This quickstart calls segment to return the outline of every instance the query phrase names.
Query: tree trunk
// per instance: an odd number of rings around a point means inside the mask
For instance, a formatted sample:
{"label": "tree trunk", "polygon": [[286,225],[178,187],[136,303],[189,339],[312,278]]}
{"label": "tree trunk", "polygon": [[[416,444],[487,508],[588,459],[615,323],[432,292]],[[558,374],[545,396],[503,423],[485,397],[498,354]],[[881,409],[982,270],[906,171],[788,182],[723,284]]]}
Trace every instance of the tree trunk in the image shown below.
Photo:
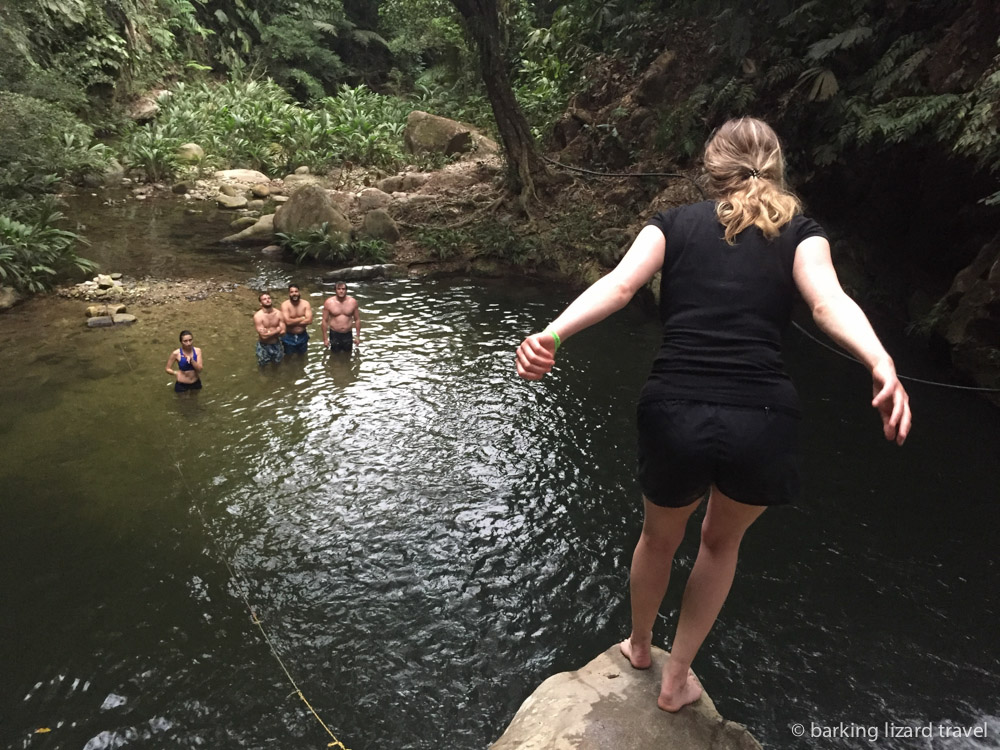
{"label": "tree trunk", "polygon": [[549,173],[537,152],[529,127],[520,109],[511,86],[507,63],[501,47],[500,19],[496,0],[451,0],[462,17],[468,33],[477,49],[481,72],[497,125],[498,130],[508,163],[506,178],[507,189],[519,196],[522,208],[527,211],[528,201],[535,197],[535,184],[547,182]]}

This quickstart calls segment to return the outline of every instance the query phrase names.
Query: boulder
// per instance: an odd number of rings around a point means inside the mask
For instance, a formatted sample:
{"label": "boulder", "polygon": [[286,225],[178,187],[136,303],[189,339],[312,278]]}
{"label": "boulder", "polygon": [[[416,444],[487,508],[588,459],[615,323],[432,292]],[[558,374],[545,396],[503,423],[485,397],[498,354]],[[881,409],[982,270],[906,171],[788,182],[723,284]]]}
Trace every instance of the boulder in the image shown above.
{"label": "boulder", "polygon": [[228,244],[267,244],[273,242],[274,238],[274,226],[275,214],[268,214],[261,217],[252,225],[235,234],[223,238],[221,242]]}
{"label": "boulder", "polygon": [[328,233],[331,237],[343,242],[349,241],[352,227],[347,218],[333,203],[326,191],[317,185],[304,185],[294,192],[289,198],[288,202],[280,206],[274,215],[274,231],[284,233],[292,233],[319,228],[325,222],[328,226]]}
{"label": "boulder", "polygon": [[99,316],[90,318],[87,321],[87,327],[91,328],[104,327],[110,327],[114,325],[114,319],[110,316]]}
{"label": "boulder", "polygon": [[418,189],[428,182],[432,175],[427,173],[413,172],[403,174],[399,190],[403,192],[411,192]]}
{"label": "boulder", "polygon": [[99,274],[94,280],[99,288],[104,289],[108,289],[114,286],[114,279],[110,275],[106,274]]}
{"label": "boulder", "polygon": [[232,184],[226,183],[219,186],[219,193],[231,197],[236,197],[240,195],[241,191],[237,189],[237,187]]}
{"label": "boulder", "polygon": [[745,727],[720,716],[707,692],[694,703],[673,714],[660,710],[656,704],[662,665],[669,655],[654,647],[652,668],[644,670],[632,669],[615,644],[578,671],[557,674],[547,679],[524,702],[503,734],[489,750],[589,750],[596,748],[639,750],[662,750],[669,748],[688,750],[761,750],[761,746]]}
{"label": "boulder", "polygon": [[160,108],[158,102],[161,97],[170,95],[168,91],[154,91],[140,97],[136,100],[130,103],[126,108],[126,116],[138,123],[148,122],[154,119],[158,113]]}
{"label": "boulder", "polygon": [[473,147],[473,128],[462,123],[414,109],[408,116],[404,132],[404,142],[407,150],[413,153],[438,153],[449,155],[471,151]]}
{"label": "boulder", "polygon": [[260,252],[267,257],[274,258],[280,258],[284,253],[284,249],[279,245],[272,245],[265,246]]}
{"label": "boulder", "polygon": [[400,232],[396,223],[385,209],[379,208],[366,213],[362,223],[361,233],[368,237],[391,243],[397,242],[400,237]]}
{"label": "boulder", "polygon": [[267,198],[271,193],[271,187],[266,183],[259,183],[251,186],[251,193],[257,198]]}
{"label": "boulder", "polygon": [[186,143],[178,147],[176,154],[178,160],[185,163],[194,163],[202,161],[205,155],[204,149],[199,145],[195,143]]}
{"label": "boulder", "polygon": [[675,81],[678,77],[673,69],[676,55],[672,50],[665,50],[653,61],[641,77],[634,91],[634,100],[638,105],[654,107],[666,101],[671,92],[671,84],[678,85]]}
{"label": "boulder", "polygon": [[377,188],[370,187],[362,190],[358,196],[358,206],[361,212],[368,212],[374,209],[382,209],[389,205],[392,201],[392,196],[385,192]]}
{"label": "boulder", "polygon": [[248,201],[247,208],[252,209],[258,211],[262,210],[265,204],[264,200],[260,199],[253,199]]}
{"label": "boulder", "polygon": [[268,177],[259,171],[246,169],[231,169],[227,170],[216,171],[213,175],[215,179],[226,182],[240,183],[247,185],[252,185],[264,182],[268,182]]}
{"label": "boulder", "polygon": [[130,325],[136,322],[136,316],[129,314],[120,313],[112,316],[113,325]]}
{"label": "boulder", "polygon": [[357,206],[358,202],[358,196],[351,192],[335,190],[328,190],[327,192],[335,206],[346,216],[351,210]]}
{"label": "boulder", "polygon": [[384,178],[376,183],[376,187],[380,190],[388,194],[390,194],[402,191],[403,174]]}
{"label": "boulder", "polygon": [[332,283],[339,280],[350,281],[373,279],[384,278],[382,279],[401,278],[407,276],[406,267],[396,264],[380,264],[378,265],[357,266],[338,269],[324,274],[323,283]]}
{"label": "boulder", "polygon": [[319,176],[306,173],[302,174],[294,174],[286,175],[283,179],[285,186],[293,190],[300,186],[309,184],[314,185],[322,185],[325,181]]}
{"label": "boulder", "polygon": [[105,304],[103,305],[92,305],[87,307],[86,314],[88,318],[98,317],[113,316],[127,312],[125,304]]}
{"label": "boulder", "polygon": [[11,308],[17,304],[23,299],[20,293],[12,287],[4,286],[0,288],[0,312]]}
{"label": "boulder", "polygon": [[230,226],[238,231],[255,225],[258,221],[257,217],[251,216],[242,216],[230,222]]}
{"label": "boulder", "polygon": [[229,209],[245,208],[248,202],[246,198],[242,196],[231,196],[224,193],[221,193],[216,196],[217,203],[220,208]]}

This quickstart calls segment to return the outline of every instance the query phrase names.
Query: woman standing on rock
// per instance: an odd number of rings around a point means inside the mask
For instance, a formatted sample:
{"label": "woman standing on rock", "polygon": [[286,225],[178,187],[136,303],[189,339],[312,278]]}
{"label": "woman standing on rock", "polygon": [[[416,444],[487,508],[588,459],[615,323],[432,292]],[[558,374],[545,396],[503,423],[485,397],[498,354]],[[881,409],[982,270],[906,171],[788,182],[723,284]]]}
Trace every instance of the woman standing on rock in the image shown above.
{"label": "woman standing on rock", "polygon": [[[204,363],[201,349],[193,346],[193,336],[190,331],[184,330],[179,334],[180,348],[172,351],[168,358],[165,369],[167,373],[174,375],[176,379],[174,389],[176,393],[180,393],[192,390],[200,390],[202,386],[200,375]],[[177,369],[172,369],[176,363]]]}
{"label": "woman standing on rock", "polygon": [[517,350],[517,371],[522,378],[538,380],[552,368],[560,342],[625,306],[634,293],[661,271],[662,344],[638,403],[638,478],[644,494],[645,519],[630,571],[632,632],[619,648],[635,669],[650,667],[652,629],[668,585],[672,562],[692,512],[708,496],[699,551],[685,589],[670,656],[663,669],[658,706],[671,713],[699,699],[703,689],[689,668],[730,591],[743,534],[768,506],[792,503],[799,489],[795,448],[799,415],[798,397],[781,361],[781,336],[790,319],[796,293],[801,294],[821,329],[868,367],[873,378],[873,407],[878,410],[886,439],[902,445],[912,425],[908,397],[887,354],[860,308],[843,292],[832,264],[828,239],[820,226],[802,215],[799,200],[785,188],[782,151],[776,133],[760,120],[744,118],[725,123],[707,142],[704,163],[713,200],[660,212],[644,227],[616,269],[586,290],[546,329],[525,339]]}

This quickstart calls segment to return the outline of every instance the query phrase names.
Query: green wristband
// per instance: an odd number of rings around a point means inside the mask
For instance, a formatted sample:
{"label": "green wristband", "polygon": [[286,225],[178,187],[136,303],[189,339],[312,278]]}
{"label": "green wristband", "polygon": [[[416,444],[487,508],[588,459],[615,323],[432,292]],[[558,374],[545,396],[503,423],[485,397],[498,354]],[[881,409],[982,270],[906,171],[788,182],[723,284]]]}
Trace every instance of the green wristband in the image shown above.
{"label": "green wristband", "polygon": [[561,345],[561,340],[559,336],[555,331],[551,329],[547,329],[547,332],[551,334],[554,339],[555,343],[555,351],[557,351]]}

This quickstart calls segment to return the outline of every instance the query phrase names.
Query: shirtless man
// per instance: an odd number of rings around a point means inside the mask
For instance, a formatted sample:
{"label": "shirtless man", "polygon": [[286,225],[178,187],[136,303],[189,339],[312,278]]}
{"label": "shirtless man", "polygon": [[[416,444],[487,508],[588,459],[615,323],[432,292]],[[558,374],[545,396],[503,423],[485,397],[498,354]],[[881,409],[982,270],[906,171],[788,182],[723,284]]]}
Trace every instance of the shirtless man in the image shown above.
{"label": "shirtless man", "polygon": [[263,366],[270,362],[279,363],[285,354],[280,339],[285,332],[286,328],[281,312],[273,307],[272,298],[268,292],[263,292],[258,296],[261,307],[253,316],[254,324],[259,337],[256,347],[256,354],[258,365]]}
{"label": "shirtless man", "polygon": [[351,352],[352,348],[351,328],[353,323],[356,329],[356,335],[353,339],[353,344],[360,344],[360,337],[361,325],[358,305],[355,299],[347,295],[347,287],[345,282],[339,280],[335,285],[335,296],[327,298],[323,306],[321,326],[325,345],[331,353],[340,351]]}
{"label": "shirtless man", "polygon": [[301,299],[299,287],[296,283],[288,286],[289,299],[281,303],[281,314],[287,329],[281,339],[285,353],[306,353],[309,336],[306,327],[313,320],[313,313],[308,302]]}

